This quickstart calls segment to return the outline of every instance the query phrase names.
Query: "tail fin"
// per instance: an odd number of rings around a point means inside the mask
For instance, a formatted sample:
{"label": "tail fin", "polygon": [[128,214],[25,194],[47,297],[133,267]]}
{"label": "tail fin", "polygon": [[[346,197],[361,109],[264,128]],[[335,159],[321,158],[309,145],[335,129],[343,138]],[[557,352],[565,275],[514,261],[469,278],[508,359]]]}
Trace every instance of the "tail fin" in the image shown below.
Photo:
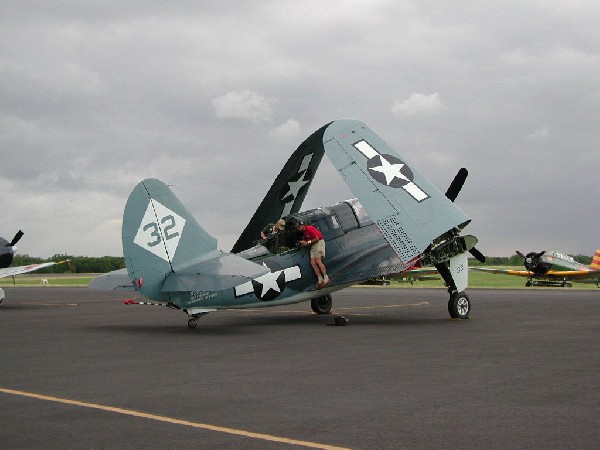
{"label": "tail fin", "polygon": [[591,266],[590,266],[592,270],[600,270],[600,249],[597,249],[592,259]]}
{"label": "tail fin", "polygon": [[123,252],[128,273],[139,291],[146,297],[160,301],[169,301],[169,294],[161,291],[166,275],[191,264],[212,258],[218,255],[217,240],[204,230],[164,183],[155,179],[146,179],[138,184],[129,196],[124,212],[122,230]]}

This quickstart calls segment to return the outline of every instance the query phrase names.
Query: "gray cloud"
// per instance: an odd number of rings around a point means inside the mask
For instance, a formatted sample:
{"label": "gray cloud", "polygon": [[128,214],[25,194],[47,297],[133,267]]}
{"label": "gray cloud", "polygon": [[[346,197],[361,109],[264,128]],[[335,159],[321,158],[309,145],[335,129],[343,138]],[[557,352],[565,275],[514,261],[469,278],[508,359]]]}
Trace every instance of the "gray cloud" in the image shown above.
{"label": "gray cloud", "polygon": [[[593,197],[600,154],[597,150],[599,114],[599,12],[594,2],[455,2],[399,1],[349,2],[340,0],[332,2],[174,2],[7,2],[0,18],[0,175],[0,234],[10,236],[20,227],[26,232],[19,251],[38,256],[66,253],[92,255],[119,254],[121,212],[131,188],[146,176],[167,181],[206,229],[217,237],[225,251],[231,247],[291,152],[313,131],[335,118],[362,119],[444,192],[459,167],[466,166],[471,175],[457,202],[474,220],[468,231],[478,235],[482,252],[509,256],[517,247],[523,251],[555,248],[564,252],[591,254],[599,244],[595,225],[600,219]],[[325,161],[306,201],[306,207],[322,206],[352,196]]]}

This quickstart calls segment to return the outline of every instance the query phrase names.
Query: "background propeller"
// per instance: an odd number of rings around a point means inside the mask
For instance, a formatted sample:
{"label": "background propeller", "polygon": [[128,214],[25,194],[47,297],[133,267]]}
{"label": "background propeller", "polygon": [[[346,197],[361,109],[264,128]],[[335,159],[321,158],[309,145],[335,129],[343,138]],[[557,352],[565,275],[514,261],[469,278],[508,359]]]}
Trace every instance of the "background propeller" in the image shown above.
{"label": "background propeller", "polygon": [[15,235],[12,240],[8,245],[9,246],[15,246],[17,242],[21,239],[24,234],[25,233],[21,230],[19,230]]}
{"label": "background propeller", "polygon": [[11,242],[9,242],[4,238],[0,237],[0,268],[4,268],[9,267],[13,260],[14,256],[15,250],[14,246],[21,238],[24,234],[20,229],[13,238]]}
{"label": "background propeller", "polygon": [[516,254],[524,259],[524,265],[527,270],[533,272],[537,274],[544,274],[548,269],[547,265],[541,261],[541,257],[547,252],[545,250],[540,252],[530,252],[525,255],[517,249]]}

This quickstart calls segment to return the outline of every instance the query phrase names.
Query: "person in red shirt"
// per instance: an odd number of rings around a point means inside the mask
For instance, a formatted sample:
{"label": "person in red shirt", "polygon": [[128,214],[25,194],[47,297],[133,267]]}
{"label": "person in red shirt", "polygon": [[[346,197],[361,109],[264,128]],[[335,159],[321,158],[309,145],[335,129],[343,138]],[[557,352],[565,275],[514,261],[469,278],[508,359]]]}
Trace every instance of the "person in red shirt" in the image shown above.
{"label": "person in red shirt", "polygon": [[325,242],[321,233],[318,229],[313,226],[304,224],[300,222],[297,227],[298,230],[304,233],[303,240],[300,241],[300,245],[304,247],[310,246],[310,263],[316,275],[318,280],[316,288],[320,289],[330,284],[331,282],[326,272],[326,268],[322,261],[325,256]]}

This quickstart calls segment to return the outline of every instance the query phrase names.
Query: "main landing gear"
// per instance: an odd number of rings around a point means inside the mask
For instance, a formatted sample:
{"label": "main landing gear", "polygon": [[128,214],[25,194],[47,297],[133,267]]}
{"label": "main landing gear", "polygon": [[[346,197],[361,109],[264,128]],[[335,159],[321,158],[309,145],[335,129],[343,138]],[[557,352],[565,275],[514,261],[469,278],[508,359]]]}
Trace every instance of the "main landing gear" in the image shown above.
{"label": "main landing gear", "polygon": [[467,295],[464,291],[460,292],[455,292],[451,293],[450,298],[448,302],[448,311],[452,319],[468,319],[471,308],[469,297]]}
{"label": "main landing gear", "polygon": [[332,307],[332,298],[330,294],[320,297],[315,298],[311,300],[311,307],[314,312],[318,314],[330,314]]}

